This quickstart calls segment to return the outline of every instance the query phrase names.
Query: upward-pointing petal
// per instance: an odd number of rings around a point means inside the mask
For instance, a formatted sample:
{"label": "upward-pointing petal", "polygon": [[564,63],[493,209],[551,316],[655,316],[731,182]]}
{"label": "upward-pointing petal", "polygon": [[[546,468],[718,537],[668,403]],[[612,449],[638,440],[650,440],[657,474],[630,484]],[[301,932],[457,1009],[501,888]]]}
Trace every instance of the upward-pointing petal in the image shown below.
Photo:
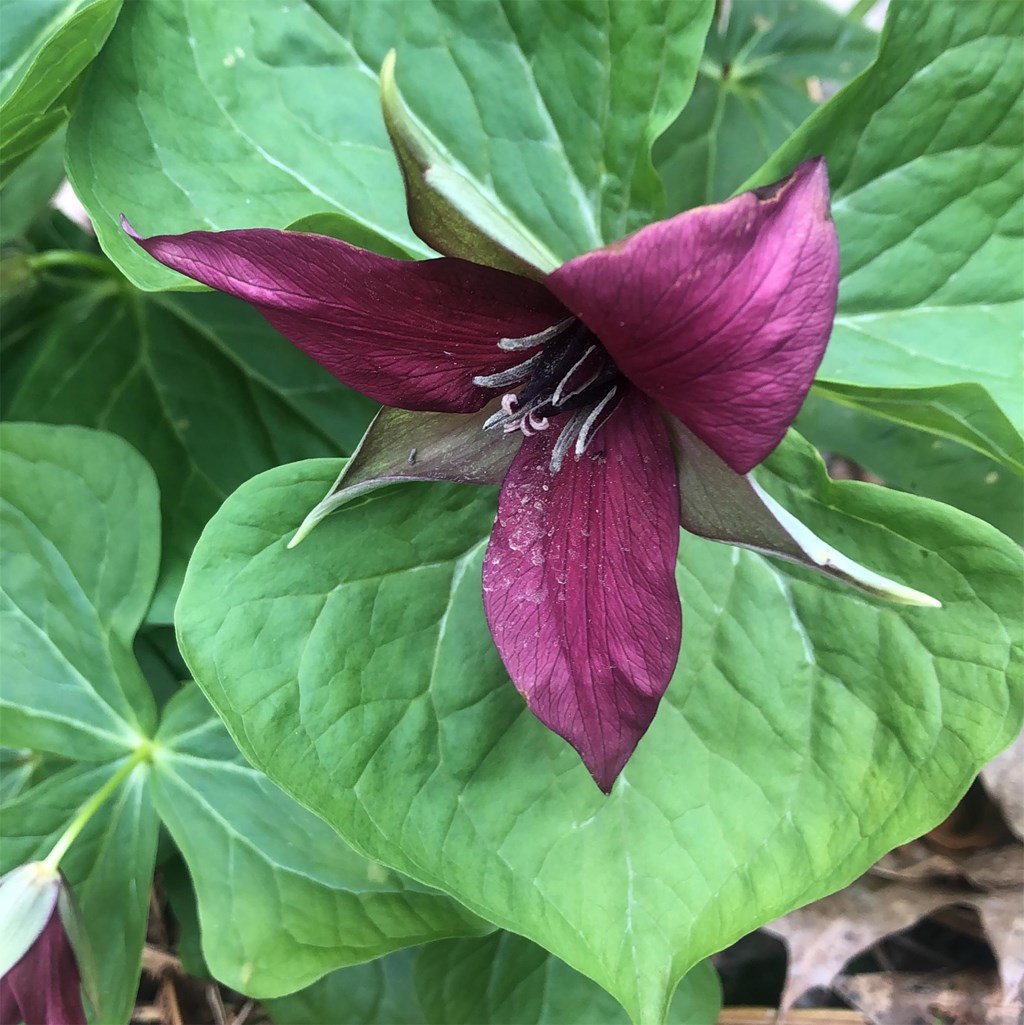
{"label": "upward-pointing petal", "polygon": [[607,793],[653,719],[677,661],[681,632],[681,609],[674,574],[679,538],[679,511],[675,469],[666,430],[656,409],[632,388],[578,462],[569,455],[557,473],[550,472],[551,452],[559,431],[551,429],[525,441],[505,480],[483,572],[484,603],[490,630],[510,676],[539,720],[574,745],[601,789]]}
{"label": "upward-pointing petal", "polygon": [[783,182],[646,227],[626,240],[569,261],[545,280],[553,292],[599,336],[622,372],[679,419],[738,473],[750,470],[778,444],[799,409],[822,359],[834,316],[838,281],[838,243],[829,212],[828,180],[823,158],[805,161]]}
{"label": "upward-pointing petal", "polygon": [[253,229],[140,237],[123,221],[126,230],[156,259],[175,270],[253,305],[274,327],[343,382],[385,405],[414,410],[474,413],[495,394],[472,383],[474,377],[494,374],[524,360],[523,354],[498,348],[500,338],[530,336],[565,316],[564,310],[543,286],[512,274],[450,258],[416,262],[387,258],[324,236],[268,229]]}

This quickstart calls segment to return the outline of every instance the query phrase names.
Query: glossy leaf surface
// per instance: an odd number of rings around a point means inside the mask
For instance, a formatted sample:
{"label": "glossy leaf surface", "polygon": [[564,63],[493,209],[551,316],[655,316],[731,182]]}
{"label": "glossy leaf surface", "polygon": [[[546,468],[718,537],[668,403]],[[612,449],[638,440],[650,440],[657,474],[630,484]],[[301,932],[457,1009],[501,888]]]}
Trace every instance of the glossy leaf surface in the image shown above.
{"label": "glossy leaf surface", "polygon": [[[945,602],[942,611],[889,606],[738,550],[684,536],[678,570],[686,622],[680,666],[656,720],[608,799],[600,795],[572,750],[533,719],[503,673],[482,617],[479,568],[494,503],[485,490],[422,484],[384,490],[332,516],[296,551],[285,548],[296,523],[338,473],[334,462],[303,463],[264,474],[236,492],[207,527],[191,566],[179,608],[179,631],[189,665],[256,765],[338,828],[360,851],[454,894],[475,911],[540,943],[615,994],[632,1014],[659,1020],[684,969],[762,922],[847,882],[886,849],[941,820],[983,762],[1014,736],[1021,717],[1016,547],[987,525],[946,507],[869,486],[829,483],[813,454],[794,437],[759,476],[762,485],[817,533],[864,563],[922,586]],[[850,737],[873,736],[866,748]]]}

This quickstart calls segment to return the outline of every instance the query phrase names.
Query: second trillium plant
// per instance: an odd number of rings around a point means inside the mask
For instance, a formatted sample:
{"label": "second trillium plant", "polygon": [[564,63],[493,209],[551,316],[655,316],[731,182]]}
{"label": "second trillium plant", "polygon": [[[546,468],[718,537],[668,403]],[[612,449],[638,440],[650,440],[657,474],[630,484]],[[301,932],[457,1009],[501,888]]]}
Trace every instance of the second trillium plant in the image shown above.
{"label": "second trillium plant", "polygon": [[[381,414],[332,492],[311,515],[304,530],[356,493],[392,480],[427,479],[502,484],[497,517],[483,565],[483,599],[490,630],[510,677],[540,720],[574,746],[602,790],[608,792],[651,722],[679,658],[682,618],[675,574],[680,522],[697,532],[791,558],[897,600],[936,605],[927,597],[858,567],[809,533],[745,476],[779,444],[809,390],[831,332],[837,294],[838,244],[830,214],[827,169],[822,158],[804,161],[784,180],[717,205],[690,211],[554,268],[539,267],[496,244],[491,224],[474,225],[472,203],[460,205],[438,185],[438,154],[400,102],[389,61],[382,78],[385,116],[406,181],[411,224],[442,258],[420,262],[390,259],[325,236],[261,229],[140,237],[124,222],[142,247],[163,264],[253,305],[272,325],[346,384],[402,414]],[[721,536],[695,522],[679,473],[705,473],[701,487],[731,504],[740,499],[770,530]]]}

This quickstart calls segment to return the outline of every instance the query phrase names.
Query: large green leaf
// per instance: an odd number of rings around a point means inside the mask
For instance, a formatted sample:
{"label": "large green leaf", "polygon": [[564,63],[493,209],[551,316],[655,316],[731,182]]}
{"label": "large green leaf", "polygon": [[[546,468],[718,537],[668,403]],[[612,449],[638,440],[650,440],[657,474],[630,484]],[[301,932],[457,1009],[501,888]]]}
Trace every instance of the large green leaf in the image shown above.
{"label": "large green leaf", "polygon": [[285,548],[296,525],[338,474],[336,461],[312,461],[270,471],[240,488],[211,521],[197,547],[178,606],[179,635],[186,659],[248,757],[367,855],[450,892],[484,917],[534,940],[609,990],[638,1021],[662,1020],[677,981],[695,963],[766,920],[849,882],[886,849],[922,832],[945,815],[983,762],[1012,739],[1021,722],[1019,550],[989,525],[933,502],[867,485],[830,483],[812,450],[793,437],[760,482],[818,534],[863,563],[943,599],[942,611],[890,606],[746,552],[685,536],[678,564],[686,626],[679,669],[654,724],[609,797],[602,797],[572,749],[533,719],[504,673],[484,624],[479,564],[493,516],[493,495],[481,488],[405,484],[368,497],[326,520],[297,550]]}
{"label": "large green leaf", "polygon": [[7,243],[23,235],[57,191],[64,177],[63,155],[65,142],[64,130],[59,130],[25,161],[0,189],[0,244]]}
{"label": "large green leaf", "polygon": [[863,69],[875,55],[877,34],[845,18],[820,0],[744,0],[722,7],[723,14],[712,27],[690,102],[654,147],[655,162],[664,183],[670,213],[727,199],[817,107],[808,90],[810,77],[844,82]]}
{"label": "large green leaf", "polygon": [[447,936],[477,934],[493,928],[450,900],[356,854],[320,819],[305,810],[245,762],[201,692],[190,685],[168,704],[158,735],[151,782],[154,803],[189,866],[198,897],[204,956],[212,973],[222,981],[253,996],[266,997],[292,992],[340,965],[367,961],[397,948]]}
{"label": "large green leaf", "polygon": [[1024,544],[1024,487],[1019,478],[991,459],[958,443],[913,429],[812,394],[804,406],[797,421],[799,431],[819,448],[845,456],[883,479],[887,485],[948,503],[988,521],[1020,544]]}
{"label": "large green leaf", "polygon": [[[73,890],[87,939],[86,964],[96,972],[97,1023],[127,1023],[135,1003],[143,945],[148,921],[150,890],[157,845],[158,821],[146,791],[147,766],[140,765],[103,804],[71,847],[60,865]],[[0,808],[3,841],[0,845],[0,872],[6,872],[20,864],[45,857],[81,805],[112,777],[120,766],[115,762],[97,766],[75,765],[34,786]]]}
{"label": "large green leaf", "polygon": [[341,455],[353,450],[377,406],[347,389],[271,329],[259,315],[239,302],[217,295],[146,297],[121,281],[116,285],[102,283],[61,308],[40,331],[43,342],[10,405],[9,417],[57,423],[79,423],[112,431],[129,440],[149,460],[160,482],[164,528],[164,557],[151,621],[169,622],[187,560],[205,522],[231,490],[253,475],[279,463],[311,455]]}
{"label": "large green leaf", "polygon": [[99,51],[114,25],[123,0],[5,0],[3,7],[3,32],[0,38],[0,183],[67,119],[74,85],[82,72]]}
{"label": "large green leaf", "polygon": [[277,1025],[424,1025],[427,1019],[414,990],[412,972],[417,950],[406,949],[364,964],[338,970],[303,990],[285,997],[262,1002]]}
{"label": "large green leaf", "polygon": [[[420,1003],[427,1013],[427,1020],[438,1025],[575,1025],[579,1023],[600,1023],[604,1025],[628,1025],[628,1019],[620,1006],[598,986],[531,941],[510,933],[498,932],[481,939],[447,941],[428,945],[419,952],[415,964],[415,984]],[[703,962],[686,975],[675,992],[666,1021],[672,1025],[714,1025],[721,1006],[721,992],[717,974],[709,962]]]}
{"label": "large green leaf", "polygon": [[[990,0],[971,2],[892,0],[876,63],[811,117],[753,177],[758,182],[773,181],[806,155],[825,153],[834,192],[833,211],[842,247],[842,278],[835,330],[819,374],[822,383],[843,400],[962,441],[1021,471],[1024,466],[1024,391],[1024,352],[1019,341],[1024,289],[1021,219],[1024,208],[1024,163],[1019,158],[1024,135],[1024,62],[1021,57],[1024,10],[1019,5]],[[894,389],[928,389],[916,395]]]}
{"label": "large green leaf", "polygon": [[89,760],[107,760],[133,750],[155,725],[155,706],[131,652],[132,639],[148,607],[157,572],[159,519],[157,488],[151,471],[135,450],[119,438],[83,428],[22,424],[0,425],[0,555],[3,560],[0,641],[3,678],[0,694],[0,743]]}
{"label": "large green leaf", "polygon": [[104,248],[135,282],[148,289],[182,287],[182,279],[145,257],[116,225],[123,211],[143,233],[258,225],[282,227],[308,214],[334,210],[417,255],[427,251],[408,229],[400,177],[379,110],[377,73],[389,48],[397,48],[399,85],[411,109],[472,181],[560,259],[637,228],[660,212],[662,191],[650,159],[650,144],[682,108],[690,91],[713,4],[708,0],[635,4],[449,3],[383,4],[307,0],[287,5],[152,0],[127,7],[80,96],[69,132],[68,171],[95,224]]}
{"label": "large green leaf", "polygon": [[[614,1025],[628,1021],[621,1007],[599,987],[529,940],[504,931],[486,937],[435,942],[413,951],[402,951],[368,964],[335,972],[298,994],[267,1004],[277,1025],[543,1025]],[[710,1025],[717,1019],[721,1004],[720,987],[715,969],[706,961],[689,973],[676,991],[667,1020],[674,1025]]]}

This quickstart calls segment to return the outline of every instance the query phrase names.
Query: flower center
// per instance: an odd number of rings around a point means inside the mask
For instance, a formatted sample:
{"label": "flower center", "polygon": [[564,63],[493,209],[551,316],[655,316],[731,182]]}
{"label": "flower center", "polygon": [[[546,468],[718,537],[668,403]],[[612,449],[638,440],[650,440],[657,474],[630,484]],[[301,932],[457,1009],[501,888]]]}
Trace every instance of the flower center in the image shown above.
{"label": "flower center", "polygon": [[537,334],[521,338],[502,338],[498,347],[509,350],[539,349],[518,365],[496,374],[474,378],[474,384],[485,388],[510,389],[502,396],[501,409],[484,422],[484,429],[502,428],[506,432],[518,430],[528,437],[549,428],[554,419],[568,414],[553,449],[550,464],[551,472],[557,472],[570,447],[574,447],[577,460],[582,456],[600,428],[607,421],[623,396],[625,380],[597,337],[577,318],[570,317]]}

